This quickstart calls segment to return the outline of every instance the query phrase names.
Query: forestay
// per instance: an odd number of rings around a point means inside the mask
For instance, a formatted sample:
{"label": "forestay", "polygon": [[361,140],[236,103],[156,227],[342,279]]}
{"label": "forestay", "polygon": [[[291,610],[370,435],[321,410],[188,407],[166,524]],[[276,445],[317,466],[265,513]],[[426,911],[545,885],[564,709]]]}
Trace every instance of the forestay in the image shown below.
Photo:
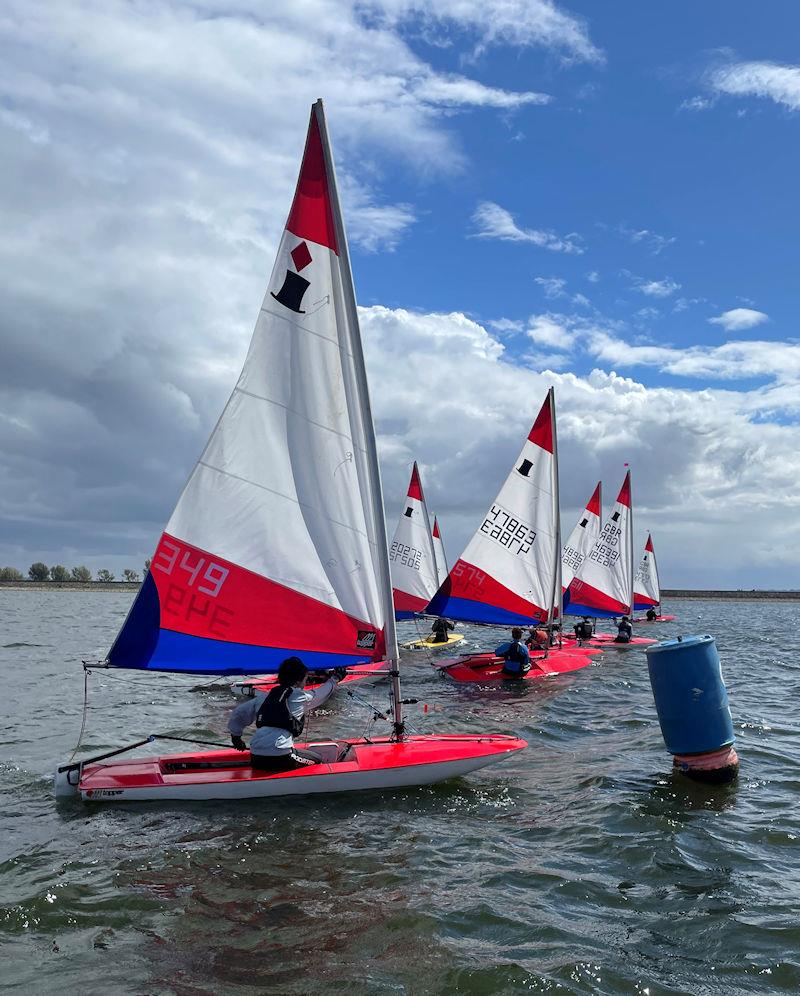
{"label": "forestay", "polygon": [[389,551],[395,613],[396,619],[406,619],[424,611],[439,586],[431,529],[417,464],[414,462],[407,494],[396,530]]}
{"label": "forestay", "polygon": [[601,526],[602,490],[602,485],[599,481],[579,520],[569,537],[564,547],[562,555],[562,586],[564,590],[568,588],[576,572],[599,538]]}
{"label": "forestay", "polygon": [[578,569],[569,587],[568,600],[565,611],[570,614],[610,617],[630,613],[633,599],[632,534],[633,519],[632,512],[630,471],[628,471],[610,516],[602,528],[599,538]]}
{"label": "forestay", "polygon": [[445,550],[437,517],[435,515],[432,530],[432,539],[436,565],[438,582],[437,587],[442,584],[448,575],[448,571]]}
{"label": "forestay", "polygon": [[634,579],[634,608],[638,610],[660,605],[660,590],[656,559],[651,535],[648,534],[645,550]]}
{"label": "forestay", "polygon": [[559,555],[557,465],[554,452],[555,433],[553,392],[551,388],[512,470],[480,526],[429,606],[428,613],[465,621],[496,624],[523,625],[546,618],[553,604]]}
{"label": "forestay", "polygon": [[269,673],[286,657],[298,653],[311,669],[380,660],[385,656],[389,587],[379,482],[349,263],[335,195],[335,181],[326,151],[322,108],[318,102],[312,114],[295,196],[245,363],[236,387],[183,491],[152,558],[151,569],[107,660],[111,666],[209,674]]}

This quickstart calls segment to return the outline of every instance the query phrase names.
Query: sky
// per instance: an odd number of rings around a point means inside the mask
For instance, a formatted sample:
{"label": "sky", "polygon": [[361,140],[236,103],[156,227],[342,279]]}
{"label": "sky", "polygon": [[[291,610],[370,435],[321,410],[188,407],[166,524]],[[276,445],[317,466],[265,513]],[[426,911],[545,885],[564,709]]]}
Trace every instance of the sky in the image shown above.
{"label": "sky", "polygon": [[800,6],[785,0],[763,7],[739,0],[663,4],[480,0],[299,0],[280,5],[254,0],[5,0],[0,28],[0,470],[0,562],[26,570],[32,561],[136,570],[149,555],[239,373],[290,204],[312,100],[323,97],[342,191],[379,443],[389,530],[393,532],[414,458],[420,463],[428,505],[439,516],[449,558],[455,561],[508,473],[548,388],[556,391],[564,534],[601,478],[607,510],[631,464],[637,547],[652,530],[664,587],[800,588],[800,345],[797,328]]}

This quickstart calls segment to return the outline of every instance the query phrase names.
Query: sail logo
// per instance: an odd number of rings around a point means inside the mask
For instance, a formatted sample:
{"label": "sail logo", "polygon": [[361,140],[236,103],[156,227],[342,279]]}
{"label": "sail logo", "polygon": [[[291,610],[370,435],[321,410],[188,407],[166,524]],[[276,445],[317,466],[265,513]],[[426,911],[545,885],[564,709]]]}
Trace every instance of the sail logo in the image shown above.
{"label": "sail logo", "polygon": [[301,241],[290,253],[296,272],[287,267],[283,285],[277,293],[270,291],[271,296],[286,308],[298,314],[306,314],[301,307],[304,296],[311,283],[299,273],[312,262],[312,257],[305,241]]}
{"label": "sail logo", "polygon": [[358,630],[356,645],[357,649],[367,649],[372,650],[375,648],[377,635],[375,631]]}

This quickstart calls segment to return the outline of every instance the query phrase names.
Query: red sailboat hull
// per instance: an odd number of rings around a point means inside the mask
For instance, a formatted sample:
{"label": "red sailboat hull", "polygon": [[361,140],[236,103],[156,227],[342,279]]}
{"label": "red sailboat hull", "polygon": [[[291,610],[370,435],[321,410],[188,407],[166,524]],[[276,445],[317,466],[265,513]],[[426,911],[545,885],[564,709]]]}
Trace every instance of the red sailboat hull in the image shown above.
{"label": "red sailboat hull", "polygon": [[413,736],[398,742],[389,739],[332,741],[297,745],[318,752],[326,758],[325,762],[287,772],[270,773],[251,768],[248,753],[224,750],[88,764],[81,773],[76,790],[84,801],[97,802],[237,800],[372,789],[394,789],[431,783],[462,775],[505,759],[527,746],[527,741],[511,736],[454,735],[450,736]]}

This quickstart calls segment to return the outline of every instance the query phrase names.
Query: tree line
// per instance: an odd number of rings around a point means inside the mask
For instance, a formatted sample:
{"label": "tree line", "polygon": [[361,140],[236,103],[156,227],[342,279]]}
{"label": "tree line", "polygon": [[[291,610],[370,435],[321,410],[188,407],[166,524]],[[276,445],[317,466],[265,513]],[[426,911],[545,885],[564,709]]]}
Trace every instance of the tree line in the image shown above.
{"label": "tree line", "polygon": [[[27,573],[27,580],[42,582],[46,581],[57,582],[71,582],[88,583],[94,580],[101,582],[112,582],[116,580],[115,575],[107,569],[98,570],[94,579],[90,569],[82,565],[69,569],[62,565],[58,564],[48,567],[44,562],[35,562],[29,568]],[[22,572],[16,567],[0,567],[0,581],[22,581],[26,579]],[[122,571],[122,580],[133,583],[140,581],[140,574],[135,570],[127,568]],[[144,565],[145,575],[151,566],[149,558]]]}

